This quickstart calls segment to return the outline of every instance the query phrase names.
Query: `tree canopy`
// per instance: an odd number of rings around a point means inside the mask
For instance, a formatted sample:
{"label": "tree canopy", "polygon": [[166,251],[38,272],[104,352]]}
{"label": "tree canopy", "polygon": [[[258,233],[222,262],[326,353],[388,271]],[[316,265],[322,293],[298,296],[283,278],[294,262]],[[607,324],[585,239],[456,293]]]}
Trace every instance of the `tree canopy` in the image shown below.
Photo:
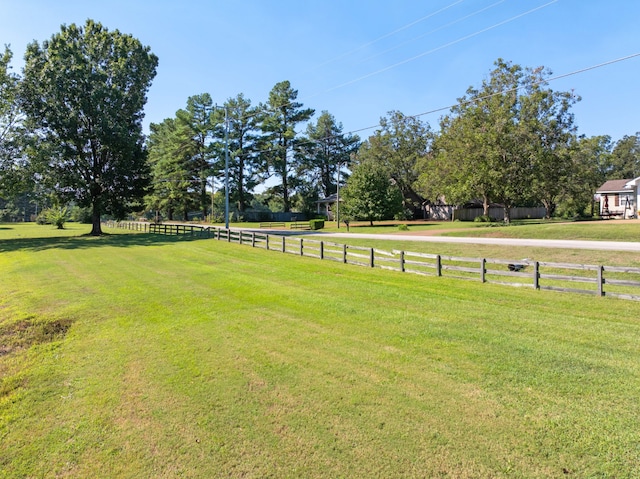
{"label": "tree canopy", "polygon": [[0,196],[20,191],[19,186],[24,178],[22,166],[22,117],[18,103],[19,77],[11,72],[12,51],[6,46],[4,52],[0,57]]}
{"label": "tree canopy", "polygon": [[402,211],[402,196],[398,187],[389,175],[384,166],[372,161],[367,161],[355,166],[346,186],[340,193],[341,202],[340,207],[341,214],[345,219],[362,220],[369,221],[371,225],[376,221],[391,219]]}
{"label": "tree canopy", "polygon": [[347,165],[360,146],[359,137],[355,135],[343,133],[343,126],[328,111],[323,111],[315,122],[308,123],[305,137],[301,140],[298,153],[299,159],[298,170],[300,175],[305,175],[318,192],[326,198],[337,191],[337,172],[341,165]]}
{"label": "tree canopy", "polygon": [[390,111],[387,116],[380,119],[380,128],[364,142],[357,156],[357,162],[374,162],[380,165],[395,183],[402,194],[404,207],[411,215],[418,215],[421,211],[424,198],[418,191],[418,182],[421,170],[430,154],[432,140],[434,136],[428,124],[422,122],[419,118],[407,116],[398,111]]}
{"label": "tree canopy", "polygon": [[142,132],[143,109],[148,89],[155,75],[158,59],[133,36],[110,30],[89,19],[83,27],[74,24],[61,27],[61,31],[42,43],[34,42],[27,46],[22,91],[22,106],[27,116],[29,125],[41,145],[46,144],[46,155],[42,149],[35,159],[48,185],[61,197],[92,208],[93,235],[101,234],[100,215],[107,212],[121,219],[134,201],[140,201],[148,182],[148,170]]}
{"label": "tree canopy", "polygon": [[482,199],[485,216],[492,201],[504,205],[505,221],[509,221],[509,209],[518,202],[539,201],[545,205],[549,217],[552,213],[559,195],[565,188],[571,172],[572,161],[570,151],[575,129],[570,107],[578,98],[570,92],[555,92],[546,87],[545,78],[549,73],[544,68],[530,69],[499,59],[488,80],[483,81],[481,89],[471,87],[449,114],[442,118],[439,135],[435,141],[435,156],[421,179],[424,191],[433,197],[443,194],[451,203]]}
{"label": "tree canopy", "polygon": [[264,136],[262,144],[263,155],[271,173],[282,180],[280,187],[283,203],[284,212],[289,212],[291,207],[290,194],[290,186],[291,176],[295,171],[292,154],[296,141],[295,126],[308,120],[314,115],[314,110],[310,108],[303,108],[303,104],[296,101],[299,92],[292,88],[289,81],[283,81],[276,84],[270,91],[268,100],[261,125]]}

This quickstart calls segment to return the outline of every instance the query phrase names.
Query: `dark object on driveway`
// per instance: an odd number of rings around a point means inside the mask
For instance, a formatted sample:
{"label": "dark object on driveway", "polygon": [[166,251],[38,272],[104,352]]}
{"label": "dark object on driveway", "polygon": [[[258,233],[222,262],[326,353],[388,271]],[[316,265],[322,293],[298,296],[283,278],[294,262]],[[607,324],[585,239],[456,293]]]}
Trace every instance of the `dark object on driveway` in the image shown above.
{"label": "dark object on driveway", "polygon": [[[516,272],[524,271],[525,267],[526,269],[527,264],[521,264],[516,263],[512,264],[508,264],[508,267],[509,271]],[[524,262],[529,260],[526,258],[522,260]]]}

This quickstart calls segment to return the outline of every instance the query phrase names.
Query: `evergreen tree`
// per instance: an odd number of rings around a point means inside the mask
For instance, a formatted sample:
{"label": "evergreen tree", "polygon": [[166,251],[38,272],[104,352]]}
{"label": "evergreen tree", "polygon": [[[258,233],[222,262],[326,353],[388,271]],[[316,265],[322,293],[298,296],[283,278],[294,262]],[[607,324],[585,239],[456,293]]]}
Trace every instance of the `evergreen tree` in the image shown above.
{"label": "evergreen tree", "polygon": [[176,119],[165,119],[162,123],[150,125],[150,134],[148,140],[149,162],[151,169],[152,187],[150,192],[145,198],[146,206],[155,211],[162,211],[169,220],[173,220],[176,213],[180,212],[184,219],[192,208],[196,207],[198,203],[193,191],[193,179],[190,162],[191,158],[181,147],[182,141],[179,134]]}
{"label": "evergreen tree", "polygon": [[270,173],[281,179],[280,191],[283,201],[284,212],[290,211],[291,204],[290,199],[290,184],[291,176],[296,170],[293,155],[293,150],[297,143],[295,127],[300,123],[309,120],[314,113],[314,109],[302,109],[302,103],[296,102],[298,92],[292,88],[289,81],[284,81],[276,84],[269,94],[269,98],[261,124],[261,128],[264,134],[262,146],[262,154]]}
{"label": "evergreen tree", "polygon": [[196,193],[203,218],[207,218],[210,201],[207,191],[207,180],[212,170],[211,164],[213,156],[212,140],[215,124],[212,99],[208,92],[188,97],[186,108],[176,111],[176,129],[174,137],[177,143],[176,158],[179,162],[182,157],[186,160],[186,168],[190,181],[189,189]]}
{"label": "evergreen tree", "polygon": [[259,126],[260,118],[260,107],[252,107],[250,100],[245,98],[243,94],[238,94],[235,98],[231,98],[226,101],[223,108],[217,110],[216,148],[218,161],[214,167],[219,177],[224,176],[224,141],[225,133],[224,116],[226,111],[229,130],[228,136],[229,162],[230,201],[234,201],[239,212],[244,212],[251,201],[253,189],[259,184],[259,174],[265,170],[259,154],[260,144]]}

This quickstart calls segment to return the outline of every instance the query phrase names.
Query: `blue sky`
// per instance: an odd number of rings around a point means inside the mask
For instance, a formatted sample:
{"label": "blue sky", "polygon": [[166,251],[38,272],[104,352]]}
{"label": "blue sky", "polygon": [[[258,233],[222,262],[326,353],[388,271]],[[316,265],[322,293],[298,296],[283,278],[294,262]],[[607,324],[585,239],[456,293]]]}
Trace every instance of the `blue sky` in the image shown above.
{"label": "blue sky", "polygon": [[[411,115],[449,107],[471,86],[479,86],[499,57],[527,67],[546,66],[559,76],[640,52],[640,3],[636,0],[469,0],[319,1],[305,0],[192,1],[0,0],[0,45],[9,43],[14,54],[14,68],[19,72],[26,45],[32,40],[44,41],[59,30],[61,24],[83,24],[88,17],[138,38],[160,58],[157,74],[148,96],[145,125],[173,116],[190,96],[208,91],[219,105],[241,92],[255,104],[266,101],[269,91],[278,81],[289,80],[306,107],[330,111],[348,132],[373,127],[391,109]],[[573,108],[580,134],[590,135],[608,134],[615,140],[640,130],[640,56],[550,83],[553,90],[574,90],[583,100]],[[442,111],[420,117],[436,130]],[[372,128],[359,133],[364,139],[373,132]]]}

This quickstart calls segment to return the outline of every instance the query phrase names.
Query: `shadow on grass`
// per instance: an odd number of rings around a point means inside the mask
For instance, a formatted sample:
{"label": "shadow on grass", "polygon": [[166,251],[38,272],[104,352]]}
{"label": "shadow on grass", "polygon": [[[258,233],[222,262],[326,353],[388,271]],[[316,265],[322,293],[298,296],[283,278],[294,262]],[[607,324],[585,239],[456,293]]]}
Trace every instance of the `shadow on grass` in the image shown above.
{"label": "shadow on grass", "polygon": [[87,235],[67,237],[21,238],[16,238],[0,240],[0,252],[25,251],[41,251],[51,249],[85,249],[105,247],[119,247],[148,246],[169,244],[179,242],[201,240],[208,238],[202,237],[186,235],[171,236],[137,233],[139,234],[104,234],[98,237]]}

